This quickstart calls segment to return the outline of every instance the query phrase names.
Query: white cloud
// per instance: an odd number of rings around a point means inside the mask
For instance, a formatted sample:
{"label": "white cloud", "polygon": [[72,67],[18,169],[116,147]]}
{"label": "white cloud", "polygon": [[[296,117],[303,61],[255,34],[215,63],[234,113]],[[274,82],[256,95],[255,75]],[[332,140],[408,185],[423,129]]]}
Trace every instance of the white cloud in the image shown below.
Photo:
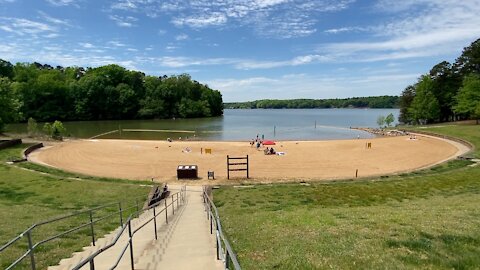
{"label": "white cloud", "polygon": [[79,43],[78,45],[84,48],[89,49],[96,47],[92,44],[90,43]]}
{"label": "white cloud", "polygon": [[109,18],[115,22],[118,26],[123,27],[132,27],[136,26],[135,24],[138,20],[137,18],[130,16],[123,17],[123,16],[114,15],[110,15]]}
{"label": "white cloud", "polygon": [[199,16],[193,16],[182,18],[176,18],[172,20],[172,23],[177,26],[183,26],[185,25],[194,28],[200,28],[212,26],[216,26],[223,25],[227,22],[227,18],[224,14],[216,12],[215,13],[207,14]]}
{"label": "white cloud", "polygon": [[123,47],[127,46],[125,44],[118,41],[112,40],[114,41],[111,41],[107,42],[108,45],[116,47]]}
{"label": "white cloud", "polygon": [[58,25],[62,25],[67,27],[71,27],[72,26],[68,20],[63,20],[56,18],[50,16],[44,12],[40,11],[38,11],[38,12],[44,20],[50,23]]}
{"label": "white cloud", "polygon": [[302,74],[287,74],[273,78],[268,77],[232,78],[207,80],[206,83],[214,89],[219,89],[222,93],[225,102],[242,101],[270,98],[284,99],[301,98],[340,98],[356,96],[375,95],[398,95],[403,88],[419,76],[413,73],[402,73],[394,75],[377,75],[373,74],[369,76],[349,74],[346,76],[337,76],[317,74],[310,75]]}
{"label": "white cloud", "polygon": [[186,40],[190,37],[186,34],[180,34],[176,36],[175,39],[175,40],[180,41]]}
{"label": "white cloud", "polygon": [[81,2],[77,0],[44,0],[47,2],[51,4],[51,5],[58,6],[68,6],[70,5],[78,7],[78,2]]}
{"label": "white cloud", "polygon": [[13,33],[17,35],[22,36],[38,37],[39,35],[44,36],[51,37],[52,34],[57,34],[58,30],[57,28],[51,25],[22,18],[0,17],[0,29],[4,31]]}
{"label": "white cloud", "polygon": [[379,25],[369,26],[368,30],[372,35],[365,41],[324,44],[319,45],[316,51],[322,54],[331,55],[339,61],[356,62],[371,62],[398,59],[418,58],[445,55],[458,55],[459,49],[465,46],[480,36],[480,0],[462,1],[461,2],[449,0],[442,1],[430,0],[404,1],[382,0],[376,7],[384,13],[384,9],[391,13],[390,5],[397,12],[388,22]]}
{"label": "white cloud", "polygon": [[170,22],[178,27],[189,27],[197,29],[211,27],[239,27],[243,26],[250,27],[256,33],[261,36],[277,38],[288,38],[308,36],[316,32],[317,15],[326,12],[336,12],[347,8],[354,0],[239,0],[235,1],[213,0],[194,0],[188,1],[166,0],[161,1],[149,0],[121,0],[110,6],[113,10],[118,9],[133,12],[141,12],[151,17],[157,17],[161,14],[172,17]]}

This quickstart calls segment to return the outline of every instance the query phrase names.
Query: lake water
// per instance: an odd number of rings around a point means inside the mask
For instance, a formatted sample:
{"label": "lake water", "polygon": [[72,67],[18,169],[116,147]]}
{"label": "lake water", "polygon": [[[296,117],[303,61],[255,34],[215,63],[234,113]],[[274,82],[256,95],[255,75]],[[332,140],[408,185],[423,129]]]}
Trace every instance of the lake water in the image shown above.
{"label": "lake water", "polygon": [[[255,110],[225,110],[222,117],[196,119],[142,120],[96,121],[64,122],[68,135],[79,138],[90,138],[103,133],[112,132],[97,138],[124,139],[139,139],[162,140],[169,138],[175,139],[184,138],[203,140],[247,140],[264,135],[265,139],[284,140],[318,140],[335,139],[368,138],[374,136],[365,132],[350,129],[350,127],[377,127],[377,118],[381,115],[386,116],[391,113],[398,119],[399,109],[257,109]],[[14,124],[7,126],[7,131],[14,132],[26,132],[26,124]]]}

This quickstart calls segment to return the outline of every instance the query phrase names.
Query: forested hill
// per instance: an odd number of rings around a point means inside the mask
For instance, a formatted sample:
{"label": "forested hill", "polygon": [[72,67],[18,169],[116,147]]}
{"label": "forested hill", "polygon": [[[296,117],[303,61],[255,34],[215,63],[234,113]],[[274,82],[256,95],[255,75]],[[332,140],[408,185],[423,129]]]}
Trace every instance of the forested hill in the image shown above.
{"label": "forested hill", "polygon": [[311,108],[397,108],[399,105],[399,96],[377,96],[375,97],[357,97],[341,99],[303,99],[281,100],[270,100],[270,99],[245,102],[224,103],[224,107],[227,109],[254,109],[258,108],[265,109],[278,109]]}
{"label": "forested hill", "polygon": [[152,118],[185,118],[219,116],[223,114],[223,102],[221,93],[208,87],[194,80],[187,74],[169,77],[165,76],[160,77],[146,76],[143,72],[128,70],[115,64],[92,68],[51,66],[37,63],[18,63],[14,66],[9,62],[0,59],[0,86],[2,91],[9,100],[5,103],[11,105],[17,115],[11,115],[12,111],[7,112],[3,121],[20,120],[26,120],[31,117],[39,121],[66,120],[98,120]]}

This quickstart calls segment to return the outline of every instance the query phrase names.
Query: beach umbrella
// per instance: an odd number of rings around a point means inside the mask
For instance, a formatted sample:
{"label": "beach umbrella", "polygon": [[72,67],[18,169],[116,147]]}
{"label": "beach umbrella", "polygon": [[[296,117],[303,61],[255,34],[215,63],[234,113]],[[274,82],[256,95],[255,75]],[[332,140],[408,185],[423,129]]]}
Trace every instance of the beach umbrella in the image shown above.
{"label": "beach umbrella", "polygon": [[276,145],[276,143],[275,142],[270,140],[267,140],[263,142],[263,145]]}

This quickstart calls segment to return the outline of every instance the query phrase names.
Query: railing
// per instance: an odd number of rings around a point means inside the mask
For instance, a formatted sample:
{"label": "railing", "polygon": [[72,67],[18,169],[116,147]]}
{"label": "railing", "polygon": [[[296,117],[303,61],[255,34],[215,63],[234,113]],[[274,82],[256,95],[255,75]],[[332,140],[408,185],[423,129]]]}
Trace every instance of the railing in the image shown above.
{"label": "railing", "polygon": [[[123,214],[124,212],[134,208],[139,209],[139,201],[137,197],[135,200],[135,205],[122,209],[122,202],[110,203],[86,210],[44,221],[33,225],[4,245],[0,247],[0,253],[12,246],[18,241],[26,236],[28,246],[28,250],[5,269],[9,270],[15,267],[27,257],[30,257],[30,265],[32,270],[36,270],[35,255],[35,249],[38,249],[42,245],[53,240],[57,239],[90,226],[90,232],[92,239],[92,245],[95,246],[95,224],[106,219],[118,214],[120,218],[119,219],[120,225],[123,226]],[[56,234],[45,239],[41,240],[34,244],[32,238],[32,233],[44,226],[61,221],[65,221],[69,219],[76,218],[82,215],[85,215],[88,214],[88,222]],[[118,205],[118,211],[109,214],[98,218],[94,220],[94,213],[102,210],[106,211],[110,208]],[[141,197],[145,200],[145,196]]]}
{"label": "railing", "polygon": [[[116,245],[124,233],[128,232],[128,239],[127,243],[123,248],[110,270],[112,270],[116,268],[126,253],[128,248],[130,252],[130,265],[132,270],[134,270],[133,236],[153,220],[154,226],[154,237],[157,241],[157,217],[164,212],[165,214],[165,221],[168,225],[168,207],[172,205],[172,214],[175,214],[175,202],[176,202],[178,210],[180,201],[184,204],[186,197],[186,188],[184,185],[180,191],[171,195],[163,200],[164,208],[157,212],[155,208],[162,204],[162,200],[153,205],[145,209],[136,212],[130,215],[126,222],[121,227],[114,240],[109,244],[95,252],[91,255],[77,264],[72,270],[77,270],[89,263],[90,270],[95,270],[95,265],[94,260],[99,255],[110,248]],[[142,224],[132,231],[132,227],[131,223],[135,215],[139,216],[141,212],[147,211],[153,208],[153,216]],[[171,198],[171,202],[168,204],[168,198]]]}
{"label": "railing", "polygon": [[231,264],[233,265],[233,269],[237,270],[241,270],[240,264],[239,264],[235,254],[231,246],[223,233],[221,224],[217,209],[213,202],[207,193],[207,190],[204,186],[203,193],[203,198],[207,214],[207,218],[210,222],[210,233],[213,234],[215,228],[216,242],[216,250],[217,260],[223,260],[225,269],[230,269]]}

